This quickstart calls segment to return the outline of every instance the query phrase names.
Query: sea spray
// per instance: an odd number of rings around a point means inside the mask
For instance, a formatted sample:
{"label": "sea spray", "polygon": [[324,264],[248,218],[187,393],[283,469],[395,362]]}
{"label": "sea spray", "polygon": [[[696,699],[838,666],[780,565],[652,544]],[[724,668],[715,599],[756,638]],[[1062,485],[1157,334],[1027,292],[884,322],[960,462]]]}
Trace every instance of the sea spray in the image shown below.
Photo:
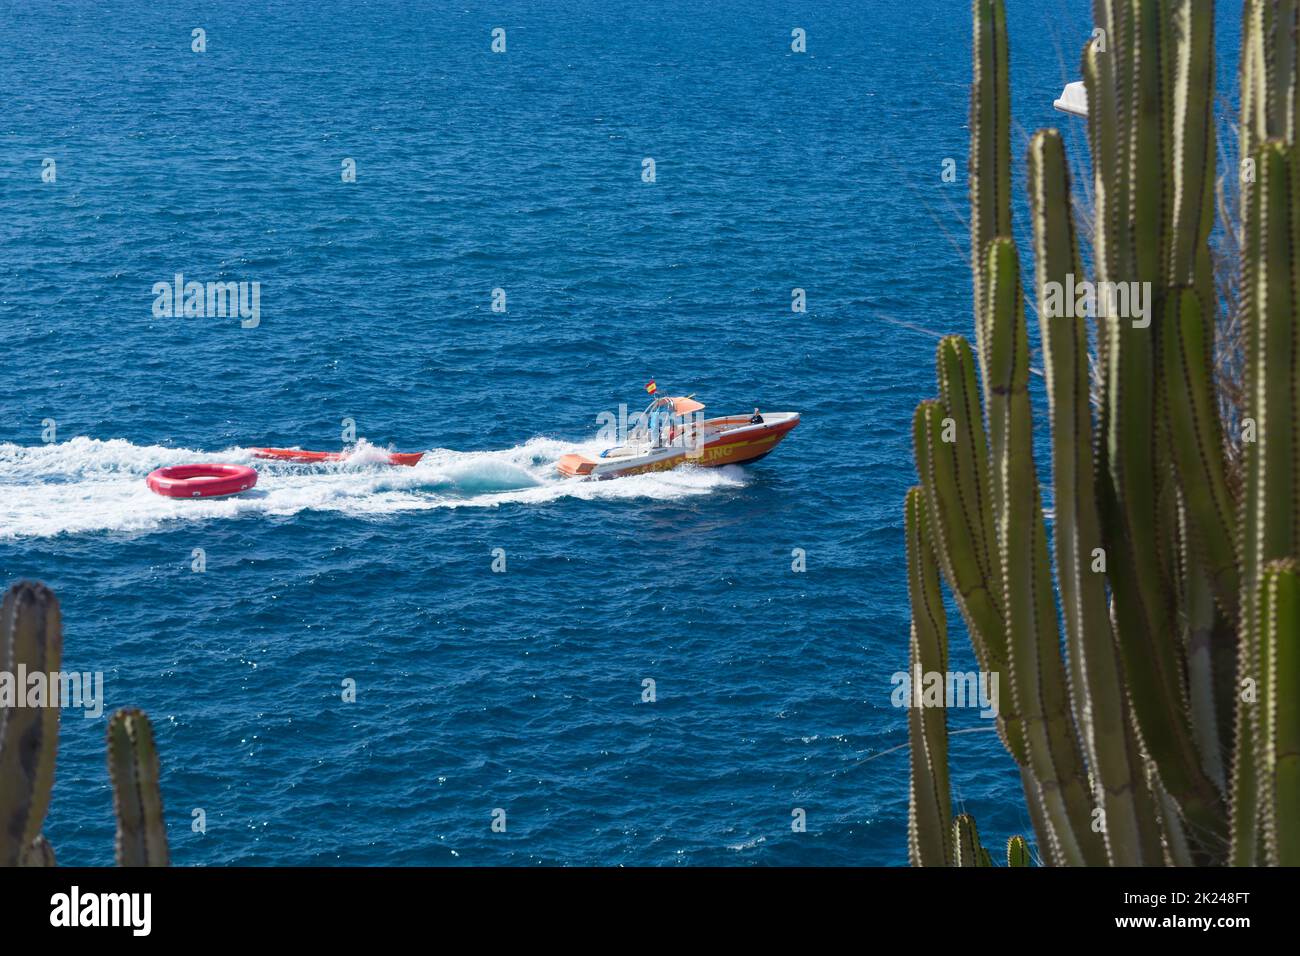
{"label": "sea spray", "polygon": [[[742,486],[747,478],[740,468],[684,469],[597,482],[573,482],[559,478],[553,467],[561,455],[571,452],[594,453],[594,446],[537,437],[511,448],[487,451],[430,450],[415,467],[393,467],[383,462],[384,451],[359,442],[359,454],[343,461],[308,465],[256,460],[249,448],[230,448],[215,452],[76,437],[64,443],[28,446],[0,443],[0,540],[105,532],[146,533],[187,521],[211,521],[258,514],[285,517],[309,510],[375,518],[429,509],[544,504],[563,498],[583,500],[679,500]],[[260,475],[256,492],[223,499],[173,500],[154,495],[145,486],[144,477],[160,465],[220,460],[254,465]]]}

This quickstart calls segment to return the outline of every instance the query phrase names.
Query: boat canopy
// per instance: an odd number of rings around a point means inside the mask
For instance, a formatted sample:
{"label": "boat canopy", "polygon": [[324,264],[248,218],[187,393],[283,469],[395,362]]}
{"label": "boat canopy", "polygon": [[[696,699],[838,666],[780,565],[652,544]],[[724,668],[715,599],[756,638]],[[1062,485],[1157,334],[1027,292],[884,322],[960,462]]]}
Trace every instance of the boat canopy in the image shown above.
{"label": "boat canopy", "polygon": [[686,415],[706,408],[703,404],[690,397],[674,397],[668,400],[671,401],[674,412],[679,415]]}

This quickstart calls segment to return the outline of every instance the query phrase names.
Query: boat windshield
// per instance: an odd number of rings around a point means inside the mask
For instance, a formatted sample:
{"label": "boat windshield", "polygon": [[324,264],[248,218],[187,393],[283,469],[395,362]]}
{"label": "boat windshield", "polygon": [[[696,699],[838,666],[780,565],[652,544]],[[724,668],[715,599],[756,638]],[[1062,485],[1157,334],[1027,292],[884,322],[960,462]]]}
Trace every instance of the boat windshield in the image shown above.
{"label": "boat windshield", "polygon": [[685,444],[688,436],[692,431],[689,421],[692,414],[705,407],[689,397],[663,397],[652,400],[641,414],[638,423],[628,434],[629,443],[643,442],[654,448]]}

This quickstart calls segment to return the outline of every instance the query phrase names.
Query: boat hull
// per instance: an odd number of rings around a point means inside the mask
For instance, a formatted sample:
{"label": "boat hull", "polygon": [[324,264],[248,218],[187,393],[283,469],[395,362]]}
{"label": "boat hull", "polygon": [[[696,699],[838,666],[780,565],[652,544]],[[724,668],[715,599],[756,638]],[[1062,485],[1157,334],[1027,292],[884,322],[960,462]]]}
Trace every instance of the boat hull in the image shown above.
{"label": "boat hull", "polygon": [[720,434],[708,440],[698,449],[676,446],[624,459],[593,459],[577,454],[564,455],[557,464],[557,468],[564,476],[589,480],[599,480],[669,470],[680,466],[717,467],[756,461],[768,455],[785,436],[799,424],[799,413],[773,413],[764,416],[764,423],[752,425],[747,417],[739,416],[707,420],[703,426],[719,429]]}

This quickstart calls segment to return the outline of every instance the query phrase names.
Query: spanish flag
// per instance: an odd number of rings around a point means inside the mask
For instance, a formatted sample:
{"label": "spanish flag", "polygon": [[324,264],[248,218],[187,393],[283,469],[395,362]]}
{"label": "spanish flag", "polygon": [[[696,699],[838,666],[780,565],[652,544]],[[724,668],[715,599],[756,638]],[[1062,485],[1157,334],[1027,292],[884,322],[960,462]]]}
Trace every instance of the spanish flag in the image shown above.
{"label": "spanish flag", "polygon": [[645,386],[647,393],[652,395],[656,392],[657,388],[656,384],[653,379]]}

